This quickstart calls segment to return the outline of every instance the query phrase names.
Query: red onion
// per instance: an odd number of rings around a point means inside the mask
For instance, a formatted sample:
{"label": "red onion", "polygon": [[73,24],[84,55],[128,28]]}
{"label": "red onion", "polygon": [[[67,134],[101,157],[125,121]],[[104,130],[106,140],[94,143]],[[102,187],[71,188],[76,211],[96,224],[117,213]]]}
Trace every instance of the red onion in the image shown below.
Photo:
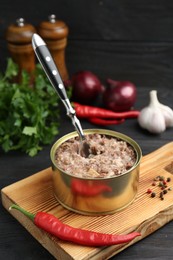
{"label": "red onion", "polygon": [[103,87],[100,81],[96,75],[89,71],[80,71],[73,75],[71,80],[72,88],[72,99],[73,99],[78,102],[85,104],[91,103],[91,102],[95,100],[98,95],[103,92]]}
{"label": "red onion", "polygon": [[103,95],[103,102],[105,107],[113,111],[128,111],[134,104],[136,100],[136,88],[134,84],[128,81],[115,81],[111,79],[107,79],[107,82],[108,86],[105,91]]}

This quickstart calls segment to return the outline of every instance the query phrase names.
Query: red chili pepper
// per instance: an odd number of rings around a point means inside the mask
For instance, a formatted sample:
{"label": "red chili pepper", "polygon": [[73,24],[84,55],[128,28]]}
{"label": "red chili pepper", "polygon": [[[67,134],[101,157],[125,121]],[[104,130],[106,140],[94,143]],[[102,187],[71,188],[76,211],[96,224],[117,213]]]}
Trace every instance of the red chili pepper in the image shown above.
{"label": "red chili pepper", "polygon": [[73,179],[71,183],[71,188],[73,193],[78,194],[82,196],[90,197],[91,196],[96,196],[102,193],[103,192],[111,192],[112,190],[113,189],[109,186],[105,184],[97,183],[99,184],[95,183],[94,184],[93,186],[91,183],[87,182],[84,180]]}
{"label": "red chili pepper", "polygon": [[12,205],[9,209],[14,208],[18,210],[27,216],[33,221],[35,225],[47,232],[63,240],[74,242],[74,243],[83,245],[88,246],[108,246],[118,244],[126,243],[141,235],[140,233],[136,232],[131,233],[126,235],[121,235],[107,234],[76,228],[72,227],[63,223],[57,218],[55,216],[48,213],[43,212],[39,212],[35,214],[35,215],[27,211],[16,205]]}
{"label": "red chili pepper", "polygon": [[110,118],[114,119],[131,118],[135,118],[139,116],[140,111],[136,110],[131,110],[124,112],[113,112],[113,111],[101,108],[92,106],[88,106],[79,104],[80,103],[73,102],[73,105],[76,112],[77,117],[82,118]]}
{"label": "red chili pepper", "polygon": [[122,117],[122,119],[115,120],[117,119],[107,119],[92,117],[94,118],[88,118],[88,122],[89,121],[94,124],[99,125],[105,126],[108,125],[115,125],[123,123],[125,121]]}

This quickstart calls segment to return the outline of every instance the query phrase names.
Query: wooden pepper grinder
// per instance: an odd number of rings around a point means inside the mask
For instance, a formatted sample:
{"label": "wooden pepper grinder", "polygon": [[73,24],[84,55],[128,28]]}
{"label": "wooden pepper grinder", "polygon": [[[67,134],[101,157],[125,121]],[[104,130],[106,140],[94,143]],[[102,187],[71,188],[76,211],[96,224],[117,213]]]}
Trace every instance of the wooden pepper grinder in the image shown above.
{"label": "wooden pepper grinder", "polygon": [[22,18],[16,19],[16,23],[9,26],[6,32],[6,39],[8,43],[8,49],[14,62],[19,65],[19,74],[18,79],[20,82],[21,74],[21,70],[23,69],[25,70],[33,77],[32,73],[35,68],[35,55],[33,50],[31,41],[33,33],[37,32],[36,31],[34,27],[30,24],[25,23],[25,20]]}
{"label": "wooden pepper grinder", "polygon": [[67,38],[69,31],[68,27],[67,26],[63,21],[57,20],[56,21],[56,16],[53,14],[48,17],[48,21],[45,21],[41,22],[38,28],[38,34],[43,38],[47,45],[53,57],[57,67],[63,80],[67,80],[68,78],[68,73],[65,62],[65,50],[67,43]]}

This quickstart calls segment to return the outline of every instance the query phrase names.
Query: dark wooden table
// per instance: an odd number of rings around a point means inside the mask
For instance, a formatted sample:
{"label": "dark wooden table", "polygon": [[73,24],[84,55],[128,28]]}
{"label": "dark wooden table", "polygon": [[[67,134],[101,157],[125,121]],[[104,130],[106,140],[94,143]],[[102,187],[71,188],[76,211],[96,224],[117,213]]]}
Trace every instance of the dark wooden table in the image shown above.
{"label": "dark wooden table", "polygon": [[[7,26],[14,22],[16,18],[23,16],[30,23],[36,26],[42,21],[46,19],[49,14],[53,13],[57,14],[58,18],[66,21],[70,28],[70,32],[66,55],[67,65],[70,75],[79,70],[90,70],[98,75],[103,82],[108,77],[121,80],[129,80],[135,83],[138,93],[135,108],[140,109],[147,105],[149,101],[149,91],[153,89],[157,90],[160,101],[173,108],[173,35],[172,31],[173,25],[173,17],[172,19],[173,5],[170,0],[134,1],[123,0],[117,1],[90,1],[86,0],[82,1],[73,1],[63,0],[49,1],[49,3],[41,1],[29,1],[24,4],[22,0],[17,0],[11,9],[11,1],[1,1],[0,8],[0,22],[1,26],[0,37],[0,52],[1,56],[0,65],[1,70],[5,68],[6,60],[8,55],[6,42],[4,37]],[[49,260],[54,259],[4,208],[0,203],[0,259],[17,260],[35,260],[44,259]],[[49,155],[51,144],[43,149],[38,155],[32,158],[20,152],[12,152],[5,154],[0,150],[0,189],[4,187],[33,174],[50,166],[50,157]],[[159,230],[127,249],[112,258],[117,260],[132,259],[144,260],[148,259],[159,260],[173,260],[173,222],[170,222]],[[141,147],[144,155],[149,153],[169,142],[173,141],[173,128],[168,129],[161,135],[152,135],[142,130],[138,125],[136,119],[130,119],[121,125],[107,127],[110,129],[118,131],[128,135],[137,141]],[[62,109],[61,121],[59,133],[55,140],[65,134],[74,130]],[[86,121],[82,121],[83,128],[93,128],[94,126]]]}
{"label": "dark wooden table", "polygon": [[[1,209],[0,220],[0,245],[1,259],[14,259],[21,260],[23,259],[27,260],[32,259],[54,259],[26,230],[0,205]],[[1,188],[20,180],[50,166],[50,158],[49,153],[51,145],[49,145],[42,150],[36,157],[31,158],[24,154],[19,152],[12,152],[5,155],[1,150],[0,157],[0,167],[1,171],[0,180],[0,184]],[[160,229],[153,234],[115,256],[113,259],[152,259],[172,259],[173,250],[172,246],[173,236],[172,227],[173,229],[173,221]],[[149,153],[169,142],[172,141],[173,129],[169,129],[159,136],[149,134],[142,130],[138,125],[136,119],[130,119],[121,125],[108,127],[110,129],[119,131],[132,137],[138,142],[142,149],[144,155]],[[138,98],[136,104],[136,108],[139,109],[146,105],[148,100],[148,93],[150,89],[149,87],[138,88]],[[62,113],[60,130],[58,137],[73,130],[73,127],[67,117]],[[163,89],[158,89],[159,96],[163,103],[171,104],[173,97],[172,91],[168,87]],[[81,121],[84,128],[93,128],[94,126],[85,121]]]}

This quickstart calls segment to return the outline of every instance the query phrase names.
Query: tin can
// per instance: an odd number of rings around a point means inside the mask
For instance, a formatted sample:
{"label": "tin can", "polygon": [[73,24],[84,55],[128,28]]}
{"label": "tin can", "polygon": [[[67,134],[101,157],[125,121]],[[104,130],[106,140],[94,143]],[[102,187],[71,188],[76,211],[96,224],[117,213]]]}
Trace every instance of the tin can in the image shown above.
{"label": "tin can", "polygon": [[[54,194],[56,198],[61,205],[69,210],[85,215],[103,215],[112,214],[118,211],[123,209],[133,202],[137,193],[138,189],[139,178],[140,162],[142,157],[142,153],[140,148],[138,144],[132,139],[130,137],[118,132],[102,129],[88,129],[84,131],[84,135],[98,133],[96,134],[105,135],[111,137],[117,138],[126,142],[133,147],[136,154],[136,161],[132,168],[131,168],[126,172],[121,175],[117,176],[103,178],[83,178],[75,176],[66,172],[59,168],[55,161],[55,155],[56,151],[61,144],[69,139],[70,139],[79,135],[75,131],[66,135],[57,140],[52,147],[50,153],[52,165],[53,179],[53,188]],[[83,195],[83,193],[76,193],[73,188],[74,182],[77,185],[81,185],[81,187],[87,187],[89,190],[89,187],[98,189],[99,186],[103,187],[107,187],[107,190],[102,190],[94,195],[91,196],[90,193]],[[78,186],[78,190],[80,190],[80,186]]]}

